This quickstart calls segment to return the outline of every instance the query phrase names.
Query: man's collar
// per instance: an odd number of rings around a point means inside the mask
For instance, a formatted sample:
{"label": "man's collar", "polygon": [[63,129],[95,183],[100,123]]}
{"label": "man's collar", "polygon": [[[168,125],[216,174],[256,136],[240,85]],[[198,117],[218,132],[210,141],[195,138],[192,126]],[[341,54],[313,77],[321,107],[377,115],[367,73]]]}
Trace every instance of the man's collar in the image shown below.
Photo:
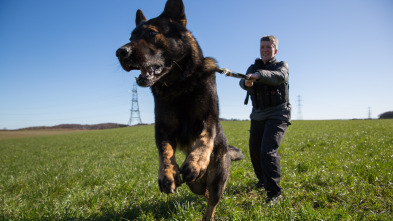
{"label": "man's collar", "polygon": [[276,62],[276,58],[274,57],[272,58],[269,60],[268,60],[266,64],[259,58],[255,60],[257,61],[255,62],[259,62],[264,65],[271,64]]}
{"label": "man's collar", "polygon": [[276,62],[276,58],[274,57],[269,60],[268,61],[266,64],[276,63],[274,62]]}

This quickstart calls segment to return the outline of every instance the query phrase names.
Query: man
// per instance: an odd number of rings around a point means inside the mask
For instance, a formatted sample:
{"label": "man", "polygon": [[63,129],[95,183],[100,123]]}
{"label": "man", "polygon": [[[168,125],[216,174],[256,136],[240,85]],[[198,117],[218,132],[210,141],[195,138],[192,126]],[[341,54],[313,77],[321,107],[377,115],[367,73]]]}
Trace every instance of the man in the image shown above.
{"label": "man", "polygon": [[278,153],[278,149],[285,133],[290,123],[291,106],[289,102],[289,96],[288,91],[289,87],[288,82],[289,75],[287,62],[282,61],[277,63],[275,56],[277,52],[278,42],[277,38],[271,35],[262,37],[260,43],[260,59],[256,59],[254,64],[249,67],[246,73],[250,80],[240,80],[240,86],[248,93],[244,104],[247,104],[250,95],[253,107],[250,117],[251,121],[249,146],[251,159],[255,174],[260,181],[254,187],[259,188],[264,187],[267,192],[267,203],[275,203],[281,198],[281,191],[280,180],[281,176],[280,157]]}

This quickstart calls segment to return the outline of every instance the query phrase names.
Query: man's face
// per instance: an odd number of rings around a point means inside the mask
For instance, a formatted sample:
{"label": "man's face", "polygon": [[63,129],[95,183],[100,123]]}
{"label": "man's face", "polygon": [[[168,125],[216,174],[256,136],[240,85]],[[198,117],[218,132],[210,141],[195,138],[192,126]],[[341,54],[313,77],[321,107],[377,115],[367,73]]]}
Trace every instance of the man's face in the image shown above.
{"label": "man's face", "polygon": [[268,41],[261,41],[260,48],[260,54],[261,58],[263,61],[265,63],[275,56],[275,55],[277,52],[277,51],[274,47],[272,42]]}

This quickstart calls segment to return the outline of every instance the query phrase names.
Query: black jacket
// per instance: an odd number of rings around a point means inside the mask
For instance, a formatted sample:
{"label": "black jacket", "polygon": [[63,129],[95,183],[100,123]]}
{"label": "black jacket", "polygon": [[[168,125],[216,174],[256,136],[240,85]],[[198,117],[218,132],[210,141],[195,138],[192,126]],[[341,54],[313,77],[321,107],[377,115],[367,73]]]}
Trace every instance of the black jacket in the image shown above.
{"label": "black jacket", "polygon": [[275,58],[271,58],[265,65],[261,59],[256,59],[254,64],[251,65],[247,70],[246,74],[253,73],[260,73],[260,79],[254,82],[254,85],[250,88],[245,86],[245,80],[240,80],[240,86],[247,91],[246,102],[250,94],[253,105],[253,109],[250,117],[252,120],[256,120],[277,119],[290,122],[290,118],[291,106],[289,102],[289,83],[288,85],[289,75],[288,65],[285,61],[277,62]]}

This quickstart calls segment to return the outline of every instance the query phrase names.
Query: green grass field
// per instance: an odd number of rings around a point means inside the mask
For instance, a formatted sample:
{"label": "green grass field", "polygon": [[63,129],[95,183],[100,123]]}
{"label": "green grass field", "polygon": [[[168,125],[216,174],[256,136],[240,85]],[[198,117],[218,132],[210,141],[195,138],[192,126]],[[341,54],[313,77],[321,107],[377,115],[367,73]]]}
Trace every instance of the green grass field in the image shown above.
{"label": "green grass field", "polygon": [[[154,127],[150,125],[98,131],[87,131],[57,135],[22,138],[4,139],[0,140],[0,220],[197,220],[202,217],[206,203],[204,198],[191,193],[186,185],[181,186],[175,195],[168,196],[160,193],[157,182],[158,156],[154,139]],[[226,191],[216,211],[216,220],[391,220],[393,215],[393,120],[348,120],[346,121],[293,121],[279,150],[282,162],[282,175],[283,199],[280,204],[270,206],[263,203],[266,197],[264,191],[250,188],[256,181],[251,164],[248,151],[249,121],[238,121],[222,122],[229,143],[242,149],[245,155],[245,159],[233,163]],[[184,160],[184,155],[177,153],[179,164]]]}

